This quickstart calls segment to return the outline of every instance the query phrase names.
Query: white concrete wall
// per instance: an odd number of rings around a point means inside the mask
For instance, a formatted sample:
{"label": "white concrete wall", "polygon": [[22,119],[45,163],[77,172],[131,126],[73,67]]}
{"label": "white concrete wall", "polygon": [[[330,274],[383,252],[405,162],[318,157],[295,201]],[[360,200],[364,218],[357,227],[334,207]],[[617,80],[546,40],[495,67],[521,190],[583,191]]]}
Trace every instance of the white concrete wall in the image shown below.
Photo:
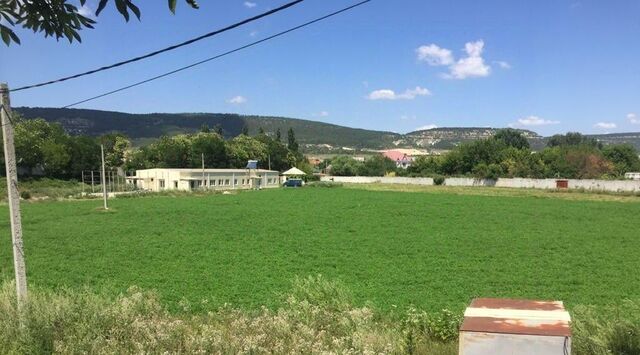
{"label": "white concrete wall", "polygon": [[424,177],[419,178],[401,177],[372,177],[356,176],[352,177],[348,176],[323,176],[320,181],[330,181],[348,183],[375,183],[398,184],[428,185],[433,185],[433,179]]}
{"label": "white concrete wall", "polygon": [[[556,179],[505,178],[501,178],[496,180],[469,178],[446,178],[444,185],[451,186],[479,186],[517,188],[552,189],[556,189]],[[640,192],[640,181],[626,180],[590,180],[568,179],[568,189],[582,189],[594,191],[621,192]],[[434,184],[432,178],[387,177],[366,177],[360,176],[354,177],[332,176],[323,176],[320,181],[331,181],[347,183],[376,183],[399,184],[430,185]]]}

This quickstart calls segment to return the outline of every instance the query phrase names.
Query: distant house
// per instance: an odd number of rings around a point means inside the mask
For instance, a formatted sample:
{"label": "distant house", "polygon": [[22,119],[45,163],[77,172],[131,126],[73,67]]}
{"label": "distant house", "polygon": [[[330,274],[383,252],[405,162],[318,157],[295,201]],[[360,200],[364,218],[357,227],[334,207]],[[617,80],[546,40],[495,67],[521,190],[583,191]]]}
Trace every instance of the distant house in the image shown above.
{"label": "distant house", "polygon": [[404,152],[397,150],[388,150],[383,152],[383,156],[387,157],[395,162],[397,167],[405,169],[411,165],[413,161],[413,157],[409,156]]}
{"label": "distant house", "polygon": [[640,172],[627,172],[629,173],[625,173],[625,179],[636,180],[640,180]]}
{"label": "distant house", "polygon": [[264,188],[274,188],[280,186],[280,177],[278,171],[259,169],[146,169],[142,170],[137,170],[134,176],[130,176],[126,178],[128,183],[134,185],[140,189],[153,191],[172,190],[192,190],[202,188],[216,190],[241,189]]}

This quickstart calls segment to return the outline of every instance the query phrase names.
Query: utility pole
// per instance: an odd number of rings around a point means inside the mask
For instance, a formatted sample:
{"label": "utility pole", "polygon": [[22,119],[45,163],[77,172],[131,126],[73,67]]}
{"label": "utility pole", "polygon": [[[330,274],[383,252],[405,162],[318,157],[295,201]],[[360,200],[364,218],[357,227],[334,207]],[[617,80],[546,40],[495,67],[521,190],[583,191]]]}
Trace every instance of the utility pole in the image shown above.
{"label": "utility pole", "polygon": [[270,153],[268,156],[268,170],[271,170],[271,164]]}
{"label": "utility pole", "polygon": [[23,247],[21,218],[17,171],[14,142],[14,133],[12,120],[8,85],[5,83],[0,84],[1,108],[1,123],[2,127],[6,173],[7,189],[8,195],[12,238],[17,299],[18,309],[22,308],[27,299],[27,283]]}
{"label": "utility pole", "polygon": [[201,183],[203,190],[205,186],[205,168],[204,153],[201,154],[202,168],[202,183]]}
{"label": "utility pole", "polygon": [[102,170],[102,183],[103,191],[104,209],[108,211],[107,196],[107,192],[105,168],[104,151],[104,146],[105,145],[101,144],[101,150]]}

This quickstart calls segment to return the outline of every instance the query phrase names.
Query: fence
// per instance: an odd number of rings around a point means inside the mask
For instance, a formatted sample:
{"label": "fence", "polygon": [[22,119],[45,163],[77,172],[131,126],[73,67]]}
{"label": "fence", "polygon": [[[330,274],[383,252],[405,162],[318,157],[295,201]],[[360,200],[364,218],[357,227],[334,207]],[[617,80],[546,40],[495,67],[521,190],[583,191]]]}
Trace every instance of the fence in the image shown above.
{"label": "fence", "polygon": [[[465,178],[453,178],[445,178],[444,185],[451,186],[462,186],[471,187],[475,186],[517,188],[548,189],[556,189],[556,179],[505,178],[501,178],[496,180],[487,179]],[[640,192],[640,181],[630,180],[590,180],[568,179],[568,189],[581,189],[593,191],[622,192]],[[372,183],[395,184],[430,185],[434,184],[432,178],[389,177],[370,177],[358,176],[354,177],[340,176],[324,176],[320,180],[348,183]]]}
{"label": "fence", "polygon": [[[135,188],[132,184],[127,184],[126,177],[122,173],[122,172],[114,169],[114,170],[105,170],[105,183],[107,188],[107,192],[121,192],[133,190]],[[81,185],[83,190],[82,193],[102,193],[102,176],[101,171],[82,171],[81,176]]]}

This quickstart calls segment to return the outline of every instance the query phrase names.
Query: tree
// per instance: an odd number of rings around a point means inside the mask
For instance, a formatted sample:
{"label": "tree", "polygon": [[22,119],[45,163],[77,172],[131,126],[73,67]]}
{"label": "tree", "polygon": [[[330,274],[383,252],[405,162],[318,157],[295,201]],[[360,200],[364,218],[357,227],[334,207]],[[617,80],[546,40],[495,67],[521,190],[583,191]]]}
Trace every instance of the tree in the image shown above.
{"label": "tree", "polygon": [[297,153],[299,148],[299,145],[296,140],[295,135],[293,128],[289,128],[288,133],[287,131],[288,138],[288,142],[287,146],[289,150],[295,153]]}
{"label": "tree", "polygon": [[184,168],[190,166],[192,160],[191,157],[191,141],[187,135],[178,135],[173,137],[163,136],[159,140],[152,144],[151,151],[151,159],[156,162],[156,167],[169,168]]}
{"label": "tree", "polygon": [[356,160],[349,156],[337,156],[331,160],[331,174],[337,176],[356,176],[361,168],[363,163]]}
{"label": "tree", "polygon": [[230,167],[237,168],[244,168],[246,165],[248,160],[258,160],[262,168],[268,158],[267,147],[265,144],[254,138],[246,135],[239,135],[228,142],[227,148]]}
{"label": "tree", "polygon": [[116,132],[103,135],[99,139],[100,143],[104,145],[105,155],[105,165],[113,168],[122,167],[125,162],[125,156],[131,147],[131,143],[127,136],[121,133]]}
{"label": "tree", "polygon": [[41,168],[46,174],[59,176],[64,174],[71,157],[67,149],[69,142],[69,137],[64,131],[61,125],[56,123],[50,123],[42,119],[35,119],[31,120],[19,120],[15,126],[15,142],[17,165],[30,170],[34,168]]}
{"label": "tree", "polygon": [[280,128],[277,128],[276,133],[276,140],[279,142],[281,142],[281,133]]}
{"label": "tree", "polygon": [[70,155],[69,174],[75,177],[81,176],[82,171],[92,171],[90,170],[98,171],[100,167],[101,157],[100,147],[95,138],[84,136],[71,136],[69,140],[69,151]]}
{"label": "tree", "polygon": [[615,174],[620,177],[624,176],[625,173],[630,172],[640,171],[640,159],[638,156],[638,152],[631,144],[620,144],[616,145],[610,145],[603,148],[602,152],[604,156],[613,163]]}
{"label": "tree", "polygon": [[248,136],[249,134],[249,128],[247,124],[245,123],[242,127],[241,131],[241,135],[243,135]]}
{"label": "tree", "polygon": [[210,133],[211,130],[210,130],[209,126],[205,123],[204,123],[201,125],[200,132],[205,133]]}
{"label": "tree", "polygon": [[228,165],[226,145],[224,139],[216,133],[199,133],[191,138],[191,155],[191,167],[201,167],[202,163],[202,155],[204,154],[205,165],[209,168],[224,168]]}
{"label": "tree", "polygon": [[[38,32],[42,32],[45,37],[66,38],[71,44],[74,40],[81,42],[79,31],[85,28],[92,28],[96,21],[81,14],[79,9],[68,0],[2,0],[0,4],[0,18],[4,19],[9,26],[0,24],[0,34],[6,45],[10,45],[12,41],[20,45],[20,39],[14,32],[12,28],[18,26]],[[132,0],[112,0],[117,10],[128,22],[130,17],[130,10],[139,21],[142,13]],[[94,15],[99,16],[110,0],[100,0]],[[175,14],[176,0],[168,0],[170,11]],[[197,9],[199,4],[194,0],[185,0],[190,7]],[[81,6],[85,6],[86,0],[78,0]]]}
{"label": "tree", "polygon": [[216,124],[214,127],[214,132],[218,134],[220,137],[224,137],[224,135],[222,127],[220,124]]}
{"label": "tree", "polygon": [[515,129],[508,128],[504,129],[498,130],[492,138],[503,143],[507,146],[516,148],[517,149],[529,149],[530,145],[527,139],[523,136],[521,132]]}
{"label": "tree", "polygon": [[365,176],[383,176],[387,174],[385,173],[391,172],[396,170],[396,163],[392,160],[380,154],[377,154],[365,160],[365,162],[360,166],[358,171],[358,175]]}
{"label": "tree", "polygon": [[577,132],[569,132],[565,135],[558,134],[553,136],[548,140],[547,145],[549,147],[576,146],[584,145],[601,149],[603,145],[594,138],[587,137]]}

